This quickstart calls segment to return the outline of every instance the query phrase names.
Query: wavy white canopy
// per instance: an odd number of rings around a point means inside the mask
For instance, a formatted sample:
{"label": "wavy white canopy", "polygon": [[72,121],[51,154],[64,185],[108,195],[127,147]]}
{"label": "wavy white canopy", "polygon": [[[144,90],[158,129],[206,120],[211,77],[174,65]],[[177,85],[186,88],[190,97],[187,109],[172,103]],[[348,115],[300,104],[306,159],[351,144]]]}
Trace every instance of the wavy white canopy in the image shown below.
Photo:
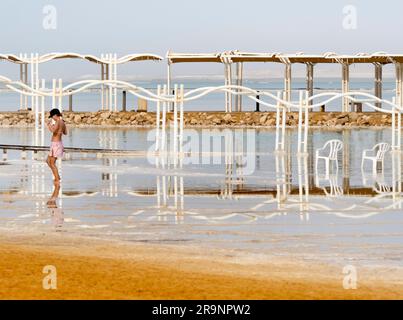
{"label": "wavy white canopy", "polygon": [[[0,54],[0,59],[9,61],[15,63],[19,64],[36,62],[41,63],[47,62],[52,60],[61,59],[81,59],[89,61],[95,63],[99,64],[104,63],[109,63],[109,60],[100,58],[94,55],[85,55],[77,53],[71,52],[66,52],[60,53],[57,52],[53,53],[49,53],[42,55],[38,56],[38,60],[34,57],[29,56],[28,58],[24,58],[22,55],[18,56],[13,54]],[[154,54],[145,53],[141,54],[129,54],[116,59],[116,64],[121,64],[132,61],[136,61],[151,60],[158,61],[163,60],[163,57]]]}
{"label": "wavy white canopy", "polygon": [[276,53],[264,53],[242,52],[236,50],[234,51],[228,51],[220,53],[204,53],[200,54],[186,53],[178,53],[168,52],[166,56],[169,64],[188,62],[215,62],[219,63],[228,62],[267,62],[290,63],[375,63],[385,64],[394,63],[403,63],[403,54],[390,54],[383,52],[377,52],[372,54],[364,53],[359,53],[355,55],[339,55],[333,52],[329,52],[319,55],[313,55],[301,53],[290,54]]}

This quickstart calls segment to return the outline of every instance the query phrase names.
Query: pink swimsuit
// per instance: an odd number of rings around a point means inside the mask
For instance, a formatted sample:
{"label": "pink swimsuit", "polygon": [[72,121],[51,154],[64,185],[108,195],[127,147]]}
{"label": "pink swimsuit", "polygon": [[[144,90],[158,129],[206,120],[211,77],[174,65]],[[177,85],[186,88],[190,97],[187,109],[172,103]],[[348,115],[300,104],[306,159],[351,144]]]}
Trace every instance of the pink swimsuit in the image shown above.
{"label": "pink swimsuit", "polygon": [[57,158],[59,158],[63,157],[64,149],[64,147],[62,141],[52,141],[50,146],[50,150],[49,155],[50,156]]}

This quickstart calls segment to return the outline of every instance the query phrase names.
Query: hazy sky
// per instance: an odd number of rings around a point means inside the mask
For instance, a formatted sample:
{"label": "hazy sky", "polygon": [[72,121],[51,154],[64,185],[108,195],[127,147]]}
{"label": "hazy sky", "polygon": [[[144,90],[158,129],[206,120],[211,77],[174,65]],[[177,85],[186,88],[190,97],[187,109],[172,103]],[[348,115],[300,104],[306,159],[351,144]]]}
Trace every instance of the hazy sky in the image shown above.
{"label": "hazy sky", "polygon": [[[234,0],[230,1],[208,0],[199,1],[185,0],[154,1],[113,0],[109,1],[97,0],[2,0],[2,9],[0,13],[1,53],[19,53],[67,51],[97,54],[111,52],[121,54],[150,52],[165,56],[167,49],[178,52],[216,52],[235,49],[254,52],[317,53],[332,51],[339,53],[348,53],[384,51],[392,53],[403,53],[403,20],[401,16],[403,9],[403,2],[396,0],[373,1],[355,0],[338,0],[326,1],[314,0],[294,1]],[[41,67],[42,72],[60,74],[67,77],[98,74],[98,67],[85,62],[74,61],[64,62],[57,61]],[[119,73],[144,77],[164,77],[166,72],[165,63],[140,62],[126,67],[119,67]],[[174,73],[179,75],[196,74],[222,74],[222,66],[213,64],[203,65],[175,65]],[[252,76],[281,75],[281,66],[272,64],[251,64],[246,67],[246,74]],[[47,29],[42,26],[48,15],[42,11],[46,5],[52,5],[56,10],[56,29]],[[345,29],[346,19],[352,16],[342,10],[350,4],[356,11],[356,26]],[[339,67],[326,65],[318,68],[318,74],[339,75]],[[2,61],[0,65],[4,73],[13,74],[19,69]],[[357,75],[372,73],[371,66],[353,68]],[[295,67],[296,75],[302,74],[303,66]],[[386,68],[385,72],[390,74],[393,68]]]}

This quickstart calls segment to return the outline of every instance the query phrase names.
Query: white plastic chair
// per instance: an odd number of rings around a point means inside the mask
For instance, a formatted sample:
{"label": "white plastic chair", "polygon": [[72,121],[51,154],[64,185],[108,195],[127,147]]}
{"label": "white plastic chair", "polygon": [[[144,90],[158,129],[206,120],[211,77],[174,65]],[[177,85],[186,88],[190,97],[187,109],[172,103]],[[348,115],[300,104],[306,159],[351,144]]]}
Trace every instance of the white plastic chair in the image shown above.
{"label": "white plastic chair", "polygon": [[390,147],[391,146],[387,143],[381,143],[377,144],[371,149],[369,149],[363,150],[362,157],[361,170],[364,171],[364,167],[365,161],[366,160],[372,161],[372,168],[373,174],[376,174],[377,170],[377,164],[381,162],[381,167],[383,172],[384,170],[384,162],[385,154],[389,151]]}
{"label": "white plastic chair", "polygon": [[[336,139],[327,141],[325,145],[321,148],[316,150],[315,158],[315,162],[316,172],[318,172],[318,163],[321,158],[325,161],[325,167],[326,177],[328,177],[330,172],[330,162],[336,162],[336,168],[338,169],[337,161],[338,159],[338,153],[343,147],[343,142],[339,140]],[[327,149],[329,150],[324,156],[324,154]]]}

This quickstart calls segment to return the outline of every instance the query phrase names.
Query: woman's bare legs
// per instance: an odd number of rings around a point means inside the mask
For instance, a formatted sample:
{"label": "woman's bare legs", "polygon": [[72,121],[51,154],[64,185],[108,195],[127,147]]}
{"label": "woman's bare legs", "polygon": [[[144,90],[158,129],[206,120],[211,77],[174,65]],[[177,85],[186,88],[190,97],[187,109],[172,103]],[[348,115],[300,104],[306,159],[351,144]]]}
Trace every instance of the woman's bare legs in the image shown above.
{"label": "woman's bare legs", "polygon": [[48,156],[46,162],[50,168],[53,174],[54,178],[54,185],[55,187],[52,195],[48,201],[46,205],[54,207],[56,204],[56,200],[58,196],[60,188],[60,177],[57,169],[56,162],[57,158],[50,156]]}

